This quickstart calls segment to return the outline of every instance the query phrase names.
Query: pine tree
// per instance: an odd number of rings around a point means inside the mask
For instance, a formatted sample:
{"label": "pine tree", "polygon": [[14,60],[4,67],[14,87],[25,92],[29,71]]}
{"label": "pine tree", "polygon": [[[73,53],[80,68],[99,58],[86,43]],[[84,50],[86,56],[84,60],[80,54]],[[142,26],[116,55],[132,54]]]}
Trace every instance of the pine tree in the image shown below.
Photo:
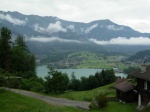
{"label": "pine tree", "polygon": [[3,27],[0,32],[0,68],[6,70],[6,71],[10,71],[11,70],[10,66],[11,60],[12,51],[11,53],[11,40],[10,42],[11,36],[11,31],[5,27]]}

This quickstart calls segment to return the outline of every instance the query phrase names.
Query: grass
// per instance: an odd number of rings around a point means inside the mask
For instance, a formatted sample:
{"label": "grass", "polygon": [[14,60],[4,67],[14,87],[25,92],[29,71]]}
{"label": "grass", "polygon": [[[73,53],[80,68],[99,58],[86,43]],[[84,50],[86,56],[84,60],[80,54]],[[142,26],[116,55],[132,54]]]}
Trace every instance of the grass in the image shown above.
{"label": "grass", "polygon": [[[114,89],[110,89],[111,87],[115,85],[115,83],[114,83],[101,87],[91,90],[87,91],[75,91],[67,92],[63,94],[62,93],[60,97],[66,98],[74,100],[87,101],[91,101],[95,96],[99,94],[99,92],[103,91],[107,91],[108,92],[108,96],[115,96],[116,94],[116,93]],[[123,112],[136,112],[135,106],[136,108],[137,104],[136,103],[132,103],[126,104],[121,103],[118,101],[109,101],[108,106],[106,108],[98,110],[91,110],[91,112],[120,112],[118,111]]]}
{"label": "grass", "polygon": [[101,87],[91,90],[87,91],[72,91],[61,94],[59,97],[61,97],[73,100],[86,101],[92,101],[92,99],[102,91],[104,91],[108,92],[108,96],[115,96],[115,90],[114,89],[110,89],[113,85],[114,87],[114,83]]}
{"label": "grass", "polygon": [[147,107],[140,112],[150,112],[150,106]]}
{"label": "grass", "polygon": [[95,111],[93,110],[92,112],[136,112],[136,108],[135,110],[136,104],[134,103],[125,104],[115,101],[111,101],[109,102],[107,107],[99,110],[100,111],[96,110]]}
{"label": "grass", "polygon": [[28,97],[22,95],[7,91],[0,89],[0,112],[84,112],[84,111],[77,108],[70,107],[64,106],[58,106],[50,105],[44,102],[43,101]]}
{"label": "grass", "polygon": [[[89,111],[81,110],[80,109],[71,107],[63,106],[56,106],[48,104],[44,102],[43,101],[28,97],[15,93],[0,89],[0,112],[87,112]],[[122,112],[136,112],[135,108],[137,104],[133,103],[127,104],[123,104],[117,101],[109,101],[108,105],[106,108],[98,110],[91,110],[88,112]],[[103,87],[97,88],[93,90],[87,91],[75,92],[71,92],[65,93],[61,95],[61,97],[65,97],[67,93],[68,95],[71,93],[74,99],[77,100],[85,100],[84,98],[85,95],[90,98],[92,97],[93,99],[93,91],[107,90],[112,86],[115,84],[110,84],[108,85]],[[113,95],[115,94],[114,92],[115,91],[109,90],[113,92],[109,94],[109,95]],[[148,111],[142,111],[145,112],[150,112]],[[95,94],[97,94],[96,92]]]}

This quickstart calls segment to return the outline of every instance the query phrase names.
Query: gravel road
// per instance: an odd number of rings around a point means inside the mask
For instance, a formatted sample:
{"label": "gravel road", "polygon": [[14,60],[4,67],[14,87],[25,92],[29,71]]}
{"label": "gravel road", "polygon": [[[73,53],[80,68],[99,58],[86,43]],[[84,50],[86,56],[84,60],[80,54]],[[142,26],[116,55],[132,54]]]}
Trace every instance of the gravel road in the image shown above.
{"label": "gravel road", "polygon": [[[63,98],[58,98],[47,96],[42,95],[29,91],[14,89],[10,89],[11,92],[12,90],[13,92],[21,94],[27,96],[38,99],[42,100],[50,104],[59,105],[69,106],[76,107],[87,110],[89,110],[89,108],[90,102],[77,101],[65,99]],[[4,89],[9,90],[8,88],[6,88]]]}

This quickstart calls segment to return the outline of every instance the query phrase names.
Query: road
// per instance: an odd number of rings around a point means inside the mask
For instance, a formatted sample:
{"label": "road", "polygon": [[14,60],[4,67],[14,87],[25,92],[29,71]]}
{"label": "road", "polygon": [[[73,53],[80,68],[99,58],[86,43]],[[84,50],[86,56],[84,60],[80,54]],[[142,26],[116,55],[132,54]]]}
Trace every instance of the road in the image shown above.
{"label": "road", "polygon": [[[57,105],[61,105],[68,106],[77,107],[82,109],[89,110],[89,108],[90,102],[77,101],[65,99],[63,98],[58,98],[47,96],[42,95],[29,91],[14,89],[10,89],[11,90],[10,91],[20,94],[34,98],[39,99],[46,102],[50,104]],[[8,88],[4,88],[7,90],[9,90]]]}

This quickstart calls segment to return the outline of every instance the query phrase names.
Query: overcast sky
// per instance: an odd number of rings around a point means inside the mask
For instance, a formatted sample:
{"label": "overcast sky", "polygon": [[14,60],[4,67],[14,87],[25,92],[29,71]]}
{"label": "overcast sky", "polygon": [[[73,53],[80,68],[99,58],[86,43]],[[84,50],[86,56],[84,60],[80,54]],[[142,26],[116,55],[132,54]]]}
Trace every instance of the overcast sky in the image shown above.
{"label": "overcast sky", "polygon": [[132,27],[132,28],[141,32],[149,32],[150,34],[150,0],[0,0],[0,10],[5,11],[17,11],[21,13],[29,15],[31,14],[45,16],[54,16],[58,17],[62,19],[79,22],[90,22],[96,20],[109,19],[114,22],[118,24],[125,25]]}

